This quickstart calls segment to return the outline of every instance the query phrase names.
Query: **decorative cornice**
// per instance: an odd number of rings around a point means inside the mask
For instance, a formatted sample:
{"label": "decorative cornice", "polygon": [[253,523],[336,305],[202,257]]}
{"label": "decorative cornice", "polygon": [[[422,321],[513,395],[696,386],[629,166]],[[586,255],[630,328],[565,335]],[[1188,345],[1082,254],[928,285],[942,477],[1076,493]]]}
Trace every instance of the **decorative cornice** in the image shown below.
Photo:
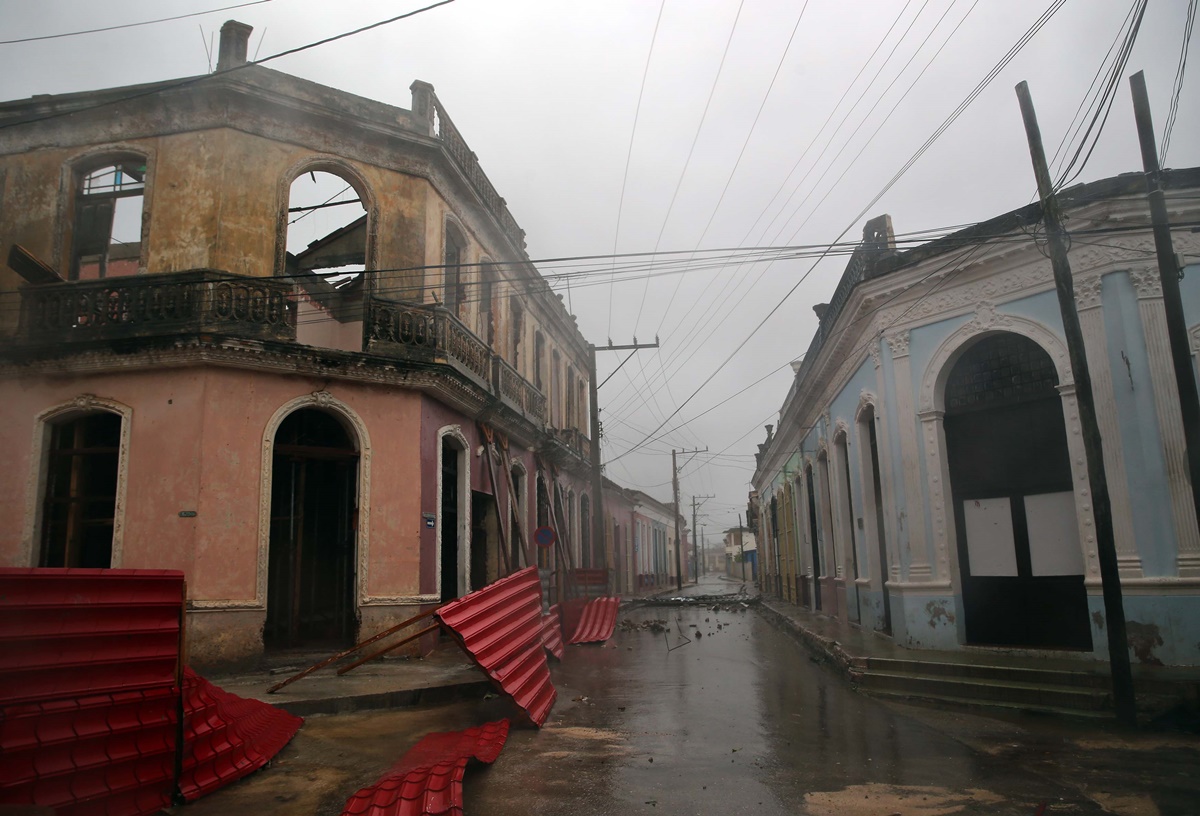
{"label": "decorative cornice", "polygon": [[977,305],[974,317],[967,325],[976,333],[998,329],[1012,328],[1013,321],[1010,316],[996,311],[995,304],[985,299]]}

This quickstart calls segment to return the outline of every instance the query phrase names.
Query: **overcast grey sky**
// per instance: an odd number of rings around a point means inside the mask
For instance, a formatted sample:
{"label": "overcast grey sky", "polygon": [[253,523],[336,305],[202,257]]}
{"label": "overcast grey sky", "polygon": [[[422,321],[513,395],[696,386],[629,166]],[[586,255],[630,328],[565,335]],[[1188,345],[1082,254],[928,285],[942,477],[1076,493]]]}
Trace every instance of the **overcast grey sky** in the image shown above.
{"label": "overcast grey sky", "polygon": [[[414,78],[430,82],[527,235],[532,259],[594,254],[833,242],[848,226],[847,240],[857,239],[867,216],[891,213],[898,234],[968,223],[1029,203],[1035,188],[1013,85],[1028,79],[1050,154],[1057,147],[1131,7],[1130,0],[1070,0],[903,178],[861,219],[856,216],[1045,10],[1052,0],[619,0],[461,0],[419,16],[270,63],[272,68],[407,109]],[[676,410],[753,330],[759,331],[665,427],[672,432],[607,467],[615,481],[670,499],[670,448],[710,448],[682,470],[683,505],[695,494],[715,494],[705,505],[710,543],[744,506],[755,449],[787,392],[791,362],[805,351],[817,323],[810,306],[828,299],[845,265],[844,256],[823,261],[766,324],[763,319],[811,265],[806,261],[707,268],[650,279],[618,270],[561,288],[590,342],[662,339],[662,349],[637,354],[601,390],[607,460],[622,455]],[[206,73],[206,43],[229,17],[254,25],[250,53],[263,57],[426,5],[420,0],[272,0],[249,7],[121,31],[1,46],[0,99],[86,90]],[[1079,181],[1141,169],[1126,76],[1145,69],[1157,128],[1164,126],[1186,18],[1188,0],[1151,0],[1102,138]],[[40,0],[36,3],[2,0],[5,40],[141,21],[231,5],[220,0]],[[1200,165],[1200,89],[1195,44],[1166,165]],[[604,379],[624,357],[602,352],[599,378]],[[696,420],[696,416],[773,370],[761,383]],[[882,40],[881,46],[835,113],[835,106]],[[865,88],[864,100],[837,126]]]}

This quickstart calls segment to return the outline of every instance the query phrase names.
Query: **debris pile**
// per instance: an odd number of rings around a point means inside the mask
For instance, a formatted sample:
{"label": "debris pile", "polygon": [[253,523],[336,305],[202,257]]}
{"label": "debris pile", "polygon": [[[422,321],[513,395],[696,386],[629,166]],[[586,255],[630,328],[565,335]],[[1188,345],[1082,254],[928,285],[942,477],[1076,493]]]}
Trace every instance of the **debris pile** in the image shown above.
{"label": "debris pile", "polygon": [[633,620],[629,618],[625,618],[619,622],[618,626],[621,632],[649,631],[656,634],[666,632],[668,628],[666,620],[659,619],[638,621]]}

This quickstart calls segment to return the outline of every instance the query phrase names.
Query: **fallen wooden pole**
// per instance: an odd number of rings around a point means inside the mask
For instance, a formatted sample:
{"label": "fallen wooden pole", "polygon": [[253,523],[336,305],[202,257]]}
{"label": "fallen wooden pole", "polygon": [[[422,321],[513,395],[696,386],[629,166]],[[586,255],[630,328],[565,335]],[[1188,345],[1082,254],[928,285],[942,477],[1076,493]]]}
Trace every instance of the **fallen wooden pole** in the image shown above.
{"label": "fallen wooden pole", "polygon": [[440,624],[435,624],[419,631],[396,642],[382,649],[361,658],[355,662],[348,665],[337,670],[337,675],[341,676],[363,664],[371,661],[393,650],[440,628]]}
{"label": "fallen wooden pole", "polygon": [[266,693],[273,694],[287,685],[335,662],[361,649],[393,634],[423,619],[428,617],[442,607],[441,605],[406,620],[322,661],[315,664],[269,688]]}

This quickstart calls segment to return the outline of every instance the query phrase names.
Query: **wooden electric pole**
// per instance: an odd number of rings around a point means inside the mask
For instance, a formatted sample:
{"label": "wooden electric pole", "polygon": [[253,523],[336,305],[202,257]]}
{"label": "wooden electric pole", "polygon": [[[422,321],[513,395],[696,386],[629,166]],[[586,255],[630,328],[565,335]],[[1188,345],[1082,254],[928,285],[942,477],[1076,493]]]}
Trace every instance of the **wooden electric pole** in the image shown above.
{"label": "wooden electric pole", "polygon": [[1129,725],[1136,725],[1136,709],[1111,512],[1111,506],[1103,460],[1101,436],[1096,417],[1094,399],[1081,329],[1075,302],[1065,234],[1060,220],[1057,201],[1047,165],[1039,127],[1027,83],[1022,81],[1016,87],[1041,201],[1052,268],[1070,361],[1074,377],[1081,431],[1085,452],[1095,526],[1096,546],[1102,582],[1115,710],[1119,721]]}
{"label": "wooden electric pole", "polygon": [[698,541],[697,526],[697,501],[715,498],[715,496],[693,496],[692,503],[692,514],[693,522],[692,529],[693,545],[694,575],[697,585],[700,577],[700,553]]}
{"label": "wooden electric pole", "polygon": [[1176,260],[1160,175],[1159,159],[1155,143],[1151,111],[1143,72],[1139,71],[1130,78],[1136,122],[1141,149],[1161,283],[1168,338],[1179,397],[1194,508],[1200,519],[1200,403],[1192,361],[1179,283],[1182,276]]}
{"label": "wooden electric pole", "polygon": [[598,346],[589,343],[589,377],[590,427],[591,435],[590,458],[593,504],[591,523],[593,548],[599,547],[605,563],[601,565],[607,571],[607,544],[605,538],[605,530],[603,488],[603,478],[601,458],[601,434],[599,417],[596,351],[630,350],[631,353],[641,349],[658,348],[659,344],[657,337],[653,344],[639,344],[634,337],[634,344]]}
{"label": "wooden electric pole", "polygon": [[682,548],[680,523],[681,515],[677,460],[677,453],[694,454],[703,453],[708,451],[707,445],[704,450],[689,450],[677,451],[672,448],[672,473],[674,525],[675,533],[675,555],[677,578],[677,590],[681,591],[683,581],[681,552]]}

